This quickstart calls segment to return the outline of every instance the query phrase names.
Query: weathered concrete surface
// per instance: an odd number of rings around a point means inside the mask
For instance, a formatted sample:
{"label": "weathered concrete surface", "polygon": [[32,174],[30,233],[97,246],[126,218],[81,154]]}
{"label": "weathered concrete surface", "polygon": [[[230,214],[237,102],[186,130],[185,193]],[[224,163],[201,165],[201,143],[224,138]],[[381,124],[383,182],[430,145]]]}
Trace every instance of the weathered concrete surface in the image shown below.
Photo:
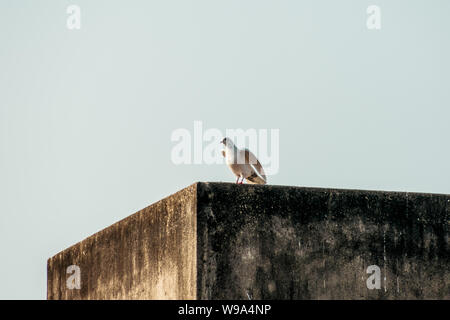
{"label": "weathered concrete surface", "polygon": [[[63,251],[48,260],[47,299],[196,299],[196,186],[193,185],[142,210]],[[66,280],[70,275],[66,274],[66,268],[71,265],[80,266],[81,276],[81,289],[67,289]]]}
{"label": "weathered concrete surface", "polygon": [[[123,220],[49,259],[48,264],[48,299],[195,299],[384,299],[450,299],[449,227],[450,207],[450,195],[308,188],[277,186],[239,185],[224,183],[197,183]],[[71,264],[80,265],[82,281],[80,290],[67,290],[65,282],[67,278],[66,269]],[[381,289],[368,290],[366,281],[369,276],[365,271],[372,264],[381,268]]]}
{"label": "weathered concrete surface", "polygon": [[[198,231],[197,297],[201,299],[219,299],[223,298],[252,299],[450,299],[449,229],[450,195],[323,189],[275,186],[236,185],[211,183],[199,185],[198,192],[197,225]],[[366,281],[369,276],[365,271],[369,265],[378,265],[381,270],[381,289],[368,290]]]}

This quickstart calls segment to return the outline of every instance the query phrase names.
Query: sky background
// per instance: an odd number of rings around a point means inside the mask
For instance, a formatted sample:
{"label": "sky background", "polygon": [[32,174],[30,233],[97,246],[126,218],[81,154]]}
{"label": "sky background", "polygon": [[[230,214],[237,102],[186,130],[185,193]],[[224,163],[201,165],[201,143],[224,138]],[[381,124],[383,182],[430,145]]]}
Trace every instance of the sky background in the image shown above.
{"label": "sky background", "polygon": [[[223,132],[231,128],[280,129],[280,171],[269,179],[269,183],[281,185],[445,193],[450,193],[450,35],[450,0],[425,1],[299,0],[196,0],[132,1],[94,0],[50,1],[0,0],[0,299],[46,299],[46,260],[56,253],[125,217],[197,181],[236,181],[225,165],[174,165],[171,160],[171,133],[180,127],[193,131],[194,120],[202,121],[205,129],[216,128]],[[366,8],[374,3],[381,8],[381,31],[368,30]],[[71,3],[81,7],[81,30],[68,30],[66,9]]]}

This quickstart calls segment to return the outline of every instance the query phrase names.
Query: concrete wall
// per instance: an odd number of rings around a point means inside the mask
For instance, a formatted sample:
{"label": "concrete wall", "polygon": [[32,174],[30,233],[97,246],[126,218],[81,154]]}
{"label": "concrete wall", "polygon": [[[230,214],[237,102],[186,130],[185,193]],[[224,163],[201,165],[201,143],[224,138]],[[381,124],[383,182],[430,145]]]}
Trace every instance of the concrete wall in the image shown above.
{"label": "concrete wall", "polygon": [[[307,188],[278,186],[237,185],[226,183],[197,183],[129,217],[56,255],[48,261],[48,299],[299,299],[450,299],[449,229],[450,196],[446,195]],[[73,263],[81,267],[81,290],[66,289],[66,268]],[[366,281],[369,276],[366,272],[369,265],[378,265],[381,271],[381,289],[368,290]]]}
{"label": "concrete wall", "polygon": [[[59,253],[48,260],[47,299],[196,299],[196,186],[192,185],[170,197],[162,200],[97,233],[77,244]],[[81,282],[81,289],[68,289],[65,284],[70,274],[65,273],[70,265],[80,266]]]}
{"label": "concrete wall", "polygon": [[[449,231],[450,196],[444,195],[307,188],[276,186],[259,186],[210,183],[198,185],[198,279],[197,296],[201,299],[220,299],[225,298],[252,299],[450,299]],[[368,290],[366,281],[369,276],[366,272],[369,265],[378,265],[381,270],[381,289]]]}

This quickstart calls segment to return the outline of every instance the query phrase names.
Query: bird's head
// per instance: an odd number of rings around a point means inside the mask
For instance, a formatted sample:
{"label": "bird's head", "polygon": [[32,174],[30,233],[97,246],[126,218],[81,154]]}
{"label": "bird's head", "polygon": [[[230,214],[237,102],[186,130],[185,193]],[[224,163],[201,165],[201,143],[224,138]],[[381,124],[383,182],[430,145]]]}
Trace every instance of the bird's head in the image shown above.
{"label": "bird's head", "polygon": [[234,145],[231,139],[226,137],[225,138],[224,137],[220,143],[224,145],[226,147],[230,147],[230,148],[234,146]]}

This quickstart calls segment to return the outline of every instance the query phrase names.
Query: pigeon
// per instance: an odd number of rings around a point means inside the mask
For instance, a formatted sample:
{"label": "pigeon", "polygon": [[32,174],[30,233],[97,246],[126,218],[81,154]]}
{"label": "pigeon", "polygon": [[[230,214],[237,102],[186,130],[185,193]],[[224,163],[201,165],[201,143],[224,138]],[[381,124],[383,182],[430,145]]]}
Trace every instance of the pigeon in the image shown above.
{"label": "pigeon", "polygon": [[228,166],[231,170],[237,177],[236,184],[242,184],[245,178],[249,184],[267,184],[267,179],[261,164],[253,153],[247,149],[240,149],[235,146],[233,142],[230,138],[225,137],[220,143],[224,145],[224,150],[222,150],[222,154],[225,158]]}

